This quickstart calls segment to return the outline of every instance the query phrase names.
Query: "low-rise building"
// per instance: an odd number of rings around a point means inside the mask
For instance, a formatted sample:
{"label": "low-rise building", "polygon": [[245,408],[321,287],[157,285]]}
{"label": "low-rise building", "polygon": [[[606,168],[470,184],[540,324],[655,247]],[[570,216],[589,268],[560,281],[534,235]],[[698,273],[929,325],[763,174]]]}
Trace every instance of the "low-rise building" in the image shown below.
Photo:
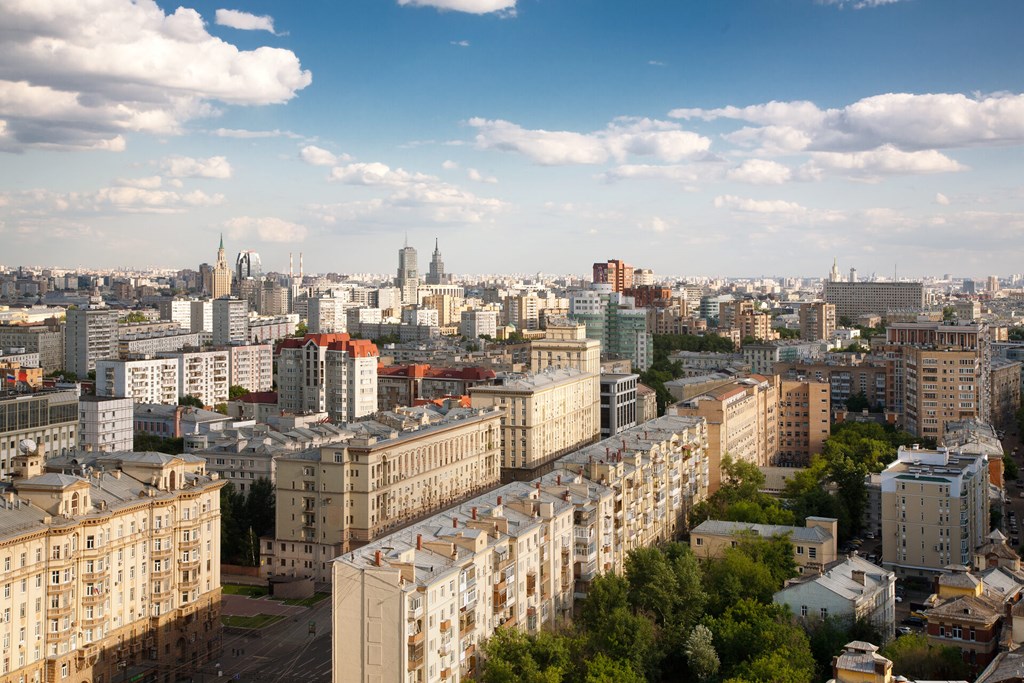
{"label": "low-rise building", "polygon": [[229,417],[217,412],[185,406],[161,404],[134,403],[132,422],[135,432],[166,438],[178,438],[192,435],[216,433],[225,429],[233,421]]}
{"label": "low-rise building", "polygon": [[837,559],[838,519],[807,516],[804,527],[758,524],[717,520],[706,520],[690,531],[690,547],[700,558],[720,558],[728,548],[735,547],[746,537],[761,538],[787,537],[793,546],[794,558],[800,573],[818,573]]}

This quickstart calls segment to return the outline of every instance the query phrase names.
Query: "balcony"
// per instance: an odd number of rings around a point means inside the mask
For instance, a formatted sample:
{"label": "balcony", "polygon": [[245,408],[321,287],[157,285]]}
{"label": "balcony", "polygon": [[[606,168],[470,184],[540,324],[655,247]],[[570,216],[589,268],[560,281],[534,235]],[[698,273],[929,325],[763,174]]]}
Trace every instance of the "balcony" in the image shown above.
{"label": "balcony", "polygon": [[424,646],[421,644],[408,648],[408,669],[411,670],[417,669],[422,667],[424,663]]}
{"label": "balcony", "polygon": [[411,603],[408,608],[407,617],[409,620],[414,621],[422,618],[424,611],[422,603]]}
{"label": "balcony", "polygon": [[451,620],[443,620],[440,624],[440,631],[443,633],[447,632],[451,630]]}
{"label": "balcony", "polygon": [[106,597],[104,593],[100,591],[96,591],[90,594],[86,594],[81,598],[83,605],[90,606],[90,605],[94,606],[103,603]]}
{"label": "balcony", "polygon": [[415,633],[413,633],[408,636],[408,643],[411,647],[422,643],[424,639],[424,631],[419,630]]}
{"label": "balcony", "polygon": [[182,550],[190,550],[197,549],[201,546],[201,542],[200,538],[194,536],[187,540],[182,540],[179,547]]}
{"label": "balcony", "polygon": [[59,595],[63,593],[71,591],[74,585],[72,582],[66,582],[68,583],[51,584],[47,584],[47,595]]}

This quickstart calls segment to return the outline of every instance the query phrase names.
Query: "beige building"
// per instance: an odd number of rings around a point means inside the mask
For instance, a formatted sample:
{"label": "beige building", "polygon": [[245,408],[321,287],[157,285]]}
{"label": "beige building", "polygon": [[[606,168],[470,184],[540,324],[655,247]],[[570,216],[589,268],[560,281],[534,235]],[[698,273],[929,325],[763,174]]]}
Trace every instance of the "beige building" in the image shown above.
{"label": "beige building", "polygon": [[2,599],[4,662],[0,683],[20,683],[30,681],[113,681],[134,679],[167,683],[182,679],[220,653],[220,481],[206,474],[201,458],[153,453],[118,453],[66,456],[47,461],[44,474],[42,453],[26,449],[17,459],[17,474],[0,499],[4,590]]}
{"label": "beige building", "polygon": [[377,410],[377,363],[379,354],[376,346],[370,341],[353,339],[347,334],[308,334],[303,339],[289,338],[280,344],[276,375],[280,410],[296,414],[325,413],[333,420],[344,422],[368,415]]}
{"label": "beige building", "polygon": [[746,537],[762,538],[787,537],[793,546],[794,559],[800,573],[818,573],[837,559],[838,519],[807,516],[804,527],[758,524],[716,520],[706,520],[690,531],[690,547],[699,558],[721,558],[727,548],[735,547]]}
{"label": "beige building", "polygon": [[772,463],[787,466],[806,466],[810,461],[811,455],[820,454],[824,443],[830,433],[830,385],[826,382],[815,380],[781,380],[779,389],[778,428],[779,447],[776,461]]}
{"label": "beige building", "polygon": [[599,375],[569,367],[559,369],[550,366],[537,374],[504,376],[504,384],[472,387],[469,391],[473,408],[497,406],[505,409],[506,414],[502,421],[502,463],[503,477],[527,480],[558,457],[597,440],[600,434],[600,394]]}
{"label": "beige building", "polygon": [[319,581],[330,581],[330,560],[395,528],[452,505],[458,501],[497,485],[500,479],[501,422],[504,412],[498,408],[465,409],[459,407],[431,420],[432,411],[416,409],[374,415],[375,420],[348,425],[353,435],[343,442],[276,458],[276,538],[262,539],[261,572],[265,575],[307,576]]}
{"label": "beige building", "polygon": [[996,426],[1004,429],[1014,424],[1015,415],[1021,404],[1021,377],[1022,365],[1021,361],[1015,361],[994,357],[991,361],[990,380],[989,384],[990,390],[991,422]]}
{"label": "beige building", "polygon": [[892,376],[891,369],[892,362],[876,356],[861,357],[856,354],[842,354],[850,359],[844,363],[831,359],[825,362],[793,361],[775,363],[774,370],[783,380],[812,379],[829,383],[831,392],[830,400],[833,407],[845,406],[851,397],[863,394],[872,409],[891,408],[887,401],[889,394],[888,382]]}
{"label": "beige building", "polygon": [[836,329],[836,308],[834,304],[821,301],[807,302],[799,307],[800,338],[807,341],[830,340]]}
{"label": "beige building", "polygon": [[[534,481],[511,483],[338,557],[333,563],[333,680],[337,683],[350,680],[413,681],[425,683],[466,680],[479,673],[480,647],[500,626],[534,634],[569,617],[575,596],[583,597],[591,580],[602,572],[621,571],[627,551],[669,538],[686,523],[687,508],[707,495],[703,420],[665,416],[559,460],[556,470]],[[624,439],[622,452],[611,453]]]}
{"label": "beige building", "polygon": [[223,236],[221,236],[216,262],[212,274],[212,281],[211,298],[215,300],[224,297],[231,295],[232,287],[232,270],[227,261],[223,241]]}
{"label": "beige building", "polygon": [[725,455],[760,466],[775,464],[779,448],[778,419],[779,392],[777,376],[751,375],[745,378],[734,380],[668,408],[667,414],[705,418],[707,422],[711,478],[709,491],[716,492],[721,484],[721,461]]}
{"label": "beige building", "polygon": [[857,282],[825,281],[823,296],[825,301],[834,305],[837,318],[846,318],[855,319],[862,314],[872,314],[883,315],[892,310],[920,309],[924,307],[925,299],[923,284],[919,282]]}
{"label": "beige building", "polygon": [[935,451],[917,448],[900,447],[896,460],[881,473],[881,503],[883,554],[883,565],[902,576],[931,576],[952,564],[969,564],[973,550],[985,542],[989,521],[989,479],[987,455],[972,453],[970,444],[955,449],[941,448]]}
{"label": "beige building", "polygon": [[600,341],[586,337],[586,326],[565,318],[549,321],[544,337],[530,341],[530,367],[535,374],[549,368],[570,368],[597,375],[601,374],[601,363],[600,359],[601,347]]}

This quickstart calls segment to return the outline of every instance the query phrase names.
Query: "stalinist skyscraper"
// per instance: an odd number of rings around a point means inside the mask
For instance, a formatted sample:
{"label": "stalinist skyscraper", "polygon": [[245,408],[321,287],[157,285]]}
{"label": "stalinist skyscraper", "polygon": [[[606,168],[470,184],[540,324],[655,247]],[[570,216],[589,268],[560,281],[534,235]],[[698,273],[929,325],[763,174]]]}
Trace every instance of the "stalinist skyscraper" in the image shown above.
{"label": "stalinist skyscraper", "polygon": [[406,239],[405,246],[399,250],[399,264],[395,284],[401,291],[402,304],[417,304],[417,289],[419,285],[418,264],[417,251],[409,246]]}
{"label": "stalinist skyscraper", "polygon": [[215,299],[225,296],[230,296],[231,292],[232,272],[226,259],[225,251],[223,241],[223,236],[221,233],[220,244],[213,272],[212,298]]}
{"label": "stalinist skyscraper", "polygon": [[445,272],[444,263],[439,248],[437,238],[435,238],[435,248],[426,278],[426,284],[431,285],[439,285],[448,283],[448,277]]}

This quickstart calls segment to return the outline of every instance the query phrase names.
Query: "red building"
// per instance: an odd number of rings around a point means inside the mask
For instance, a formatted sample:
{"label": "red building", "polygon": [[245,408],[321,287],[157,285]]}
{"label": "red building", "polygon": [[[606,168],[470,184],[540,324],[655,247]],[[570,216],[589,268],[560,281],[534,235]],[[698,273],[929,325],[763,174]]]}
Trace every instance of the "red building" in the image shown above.
{"label": "red building", "polygon": [[593,263],[593,283],[612,284],[613,291],[620,292],[633,287],[633,267],[620,260],[612,259],[604,263]]}

